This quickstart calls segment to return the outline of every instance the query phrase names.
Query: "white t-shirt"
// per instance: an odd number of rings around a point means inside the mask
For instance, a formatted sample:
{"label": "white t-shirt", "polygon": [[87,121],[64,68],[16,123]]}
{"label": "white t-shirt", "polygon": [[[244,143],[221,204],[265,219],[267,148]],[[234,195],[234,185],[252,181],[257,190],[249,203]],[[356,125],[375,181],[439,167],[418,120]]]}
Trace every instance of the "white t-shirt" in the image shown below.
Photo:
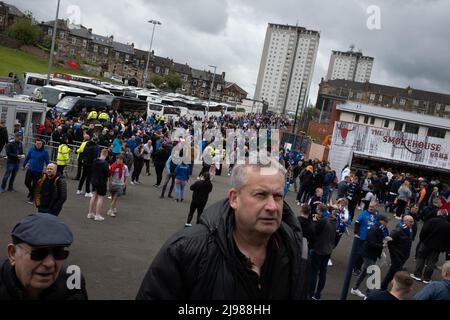
{"label": "white t-shirt", "polygon": [[129,176],[129,170],[127,166],[125,165],[124,164],[122,175],[119,179],[119,175],[120,169],[118,168],[117,167],[111,177],[111,185],[114,186],[124,186],[125,184],[125,178]]}

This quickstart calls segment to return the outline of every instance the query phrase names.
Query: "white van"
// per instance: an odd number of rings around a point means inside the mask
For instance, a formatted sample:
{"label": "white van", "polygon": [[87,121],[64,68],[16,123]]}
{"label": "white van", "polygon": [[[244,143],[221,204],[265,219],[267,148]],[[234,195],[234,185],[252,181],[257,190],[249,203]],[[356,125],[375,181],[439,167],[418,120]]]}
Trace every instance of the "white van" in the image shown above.
{"label": "white van", "polygon": [[[25,137],[29,136],[33,136],[37,134],[37,128],[39,124],[44,124],[47,108],[45,104],[4,96],[0,96],[0,119],[4,119],[6,122],[6,128],[11,136],[14,132],[14,125],[17,120],[20,124]],[[28,141],[24,141],[25,144]]]}
{"label": "white van", "polygon": [[41,88],[46,85],[47,85],[47,76],[42,74],[32,73],[27,73],[29,72],[25,73],[24,74],[24,81],[23,92],[21,92],[25,95],[32,96],[37,88]]}
{"label": "white van", "polygon": [[39,101],[47,102],[48,107],[54,107],[60,100],[66,96],[83,97],[95,97],[96,95],[95,93],[76,88],[58,85],[54,86],[46,85],[45,87],[35,89],[34,98]]}

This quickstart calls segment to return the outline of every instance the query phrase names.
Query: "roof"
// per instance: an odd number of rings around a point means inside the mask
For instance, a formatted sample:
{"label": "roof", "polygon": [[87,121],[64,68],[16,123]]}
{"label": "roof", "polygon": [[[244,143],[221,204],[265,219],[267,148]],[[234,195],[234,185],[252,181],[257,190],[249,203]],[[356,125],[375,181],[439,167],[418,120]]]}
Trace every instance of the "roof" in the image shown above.
{"label": "roof", "polygon": [[91,37],[92,42],[99,45],[107,46],[112,47],[113,41],[113,39],[112,38],[99,35],[95,34],[92,34]]}
{"label": "roof", "polygon": [[268,27],[271,28],[278,28],[288,30],[297,30],[301,33],[310,33],[316,35],[320,37],[320,32],[314,30],[310,30],[300,26],[296,25],[296,26],[285,24],[268,23]]}
{"label": "roof", "polygon": [[395,121],[399,121],[409,123],[430,127],[439,128],[450,130],[450,119],[448,118],[437,117],[428,115],[388,108],[370,105],[351,102],[347,102],[336,106],[337,110],[347,112],[387,119]]}
{"label": "roof", "polygon": [[446,94],[433,92],[415,89],[410,87],[403,88],[390,86],[367,82],[363,83],[340,79],[336,79],[320,83],[323,84],[328,84],[334,87],[339,87],[351,89],[358,91],[365,91],[374,93],[378,93],[383,95],[400,97],[418,100],[431,101],[443,104],[450,105],[450,95]]}
{"label": "roof", "polygon": [[91,32],[89,32],[89,30],[83,26],[80,26],[80,28],[76,28],[70,29],[70,33],[71,35],[87,39],[91,40]]}
{"label": "roof", "polygon": [[6,103],[11,102],[9,103],[14,103],[24,105],[40,106],[44,108],[46,108],[46,104],[37,102],[24,100],[3,95],[0,95],[0,100]]}
{"label": "roof", "polygon": [[[62,19],[58,19],[57,28],[58,29],[68,30],[67,21]],[[51,21],[42,22],[41,25],[42,25],[54,28],[52,27],[54,27],[55,20],[51,20]]]}
{"label": "roof", "polygon": [[[203,80],[212,81],[213,77],[214,74],[209,71],[195,69],[193,68],[191,69],[192,73],[192,78],[197,79]],[[215,75],[214,82],[217,83],[223,83],[224,81],[223,77],[222,79],[222,74],[216,73]]]}
{"label": "roof", "polygon": [[186,74],[191,74],[191,68],[186,64],[182,64],[174,62],[173,65],[173,70],[179,73]]}
{"label": "roof", "polygon": [[22,12],[16,7],[12,5],[2,2],[0,2],[0,4],[2,4],[9,8],[9,14],[20,17],[25,17],[25,14]]}
{"label": "roof", "polygon": [[247,95],[248,93],[238,85],[236,83],[226,82],[225,89],[228,89],[234,86],[235,88],[243,94]]}
{"label": "roof", "polygon": [[131,45],[125,44],[119,42],[113,41],[112,45],[115,51],[122,52],[128,54],[134,54],[134,49]]}
{"label": "roof", "polygon": [[168,58],[164,58],[159,56],[154,55],[156,56],[152,56],[151,59],[155,64],[156,66],[160,66],[168,68],[171,68],[172,66],[173,60],[172,60]]}

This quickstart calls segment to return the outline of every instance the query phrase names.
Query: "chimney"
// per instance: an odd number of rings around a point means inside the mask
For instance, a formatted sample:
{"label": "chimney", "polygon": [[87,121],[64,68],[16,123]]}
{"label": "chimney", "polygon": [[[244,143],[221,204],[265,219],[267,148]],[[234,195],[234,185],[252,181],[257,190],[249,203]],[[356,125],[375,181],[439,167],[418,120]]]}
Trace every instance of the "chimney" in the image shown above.
{"label": "chimney", "polygon": [[131,47],[134,48],[134,43],[133,44],[132,42]]}
{"label": "chimney", "polygon": [[222,73],[222,78],[225,82],[225,74],[227,73],[223,72]]}
{"label": "chimney", "polygon": [[88,28],[88,31],[91,35],[92,32],[92,28]]}

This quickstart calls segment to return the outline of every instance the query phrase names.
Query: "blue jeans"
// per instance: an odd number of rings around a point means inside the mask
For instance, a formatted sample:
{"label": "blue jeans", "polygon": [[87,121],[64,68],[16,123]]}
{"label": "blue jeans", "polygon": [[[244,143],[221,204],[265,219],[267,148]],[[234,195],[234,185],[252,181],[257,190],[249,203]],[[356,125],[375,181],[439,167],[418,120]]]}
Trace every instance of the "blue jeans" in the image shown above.
{"label": "blue jeans", "polygon": [[9,178],[9,182],[8,189],[13,189],[13,184],[17,173],[19,169],[19,164],[7,163],[6,166],[6,171],[3,178],[1,186],[2,189],[6,189],[6,185]]}
{"label": "blue jeans", "polygon": [[177,181],[176,184],[176,199],[180,199],[179,200],[183,199],[184,193],[184,188],[186,184],[186,181]]}

